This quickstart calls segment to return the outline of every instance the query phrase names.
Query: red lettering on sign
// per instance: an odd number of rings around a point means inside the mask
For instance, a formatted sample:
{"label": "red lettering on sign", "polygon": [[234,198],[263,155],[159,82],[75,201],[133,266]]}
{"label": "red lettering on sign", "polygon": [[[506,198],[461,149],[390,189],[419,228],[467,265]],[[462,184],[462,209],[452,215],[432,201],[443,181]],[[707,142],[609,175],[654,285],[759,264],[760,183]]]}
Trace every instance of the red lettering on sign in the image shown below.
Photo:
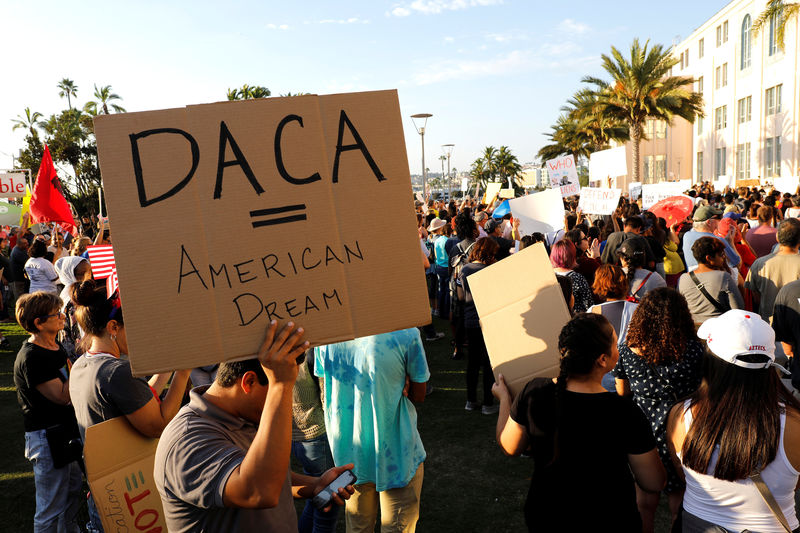
{"label": "red lettering on sign", "polygon": [[131,499],[127,492],[124,493],[124,497],[128,507],[129,512],[132,516],[136,516],[133,508],[133,504],[136,503],[149,495],[150,493],[149,489],[141,493],[137,496]]}
{"label": "red lettering on sign", "polygon": [[[144,530],[154,525],[158,520],[159,516],[158,512],[152,509],[147,509],[140,512],[136,517],[134,523],[137,529]],[[141,518],[149,515],[152,516],[152,520],[148,524],[144,525],[140,525]]]}

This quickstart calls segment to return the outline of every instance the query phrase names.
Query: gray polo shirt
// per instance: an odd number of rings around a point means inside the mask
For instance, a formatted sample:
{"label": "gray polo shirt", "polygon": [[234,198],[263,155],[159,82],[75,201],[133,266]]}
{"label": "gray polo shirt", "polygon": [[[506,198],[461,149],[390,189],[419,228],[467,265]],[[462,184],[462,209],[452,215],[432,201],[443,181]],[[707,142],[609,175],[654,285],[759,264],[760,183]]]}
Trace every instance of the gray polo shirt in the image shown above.
{"label": "gray polo shirt", "polygon": [[154,478],[163,504],[166,523],[171,533],[196,531],[219,532],[248,532],[252,531],[296,533],[298,528],[291,490],[291,475],[288,469],[278,505],[271,509],[242,509],[225,507],[223,503],[224,488],[230,475],[243,460],[258,430],[254,424],[230,414],[204,399],[203,394],[208,387],[198,387],[191,391],[189,404],[183,407],[165,429],[160,439],[155,457]]}

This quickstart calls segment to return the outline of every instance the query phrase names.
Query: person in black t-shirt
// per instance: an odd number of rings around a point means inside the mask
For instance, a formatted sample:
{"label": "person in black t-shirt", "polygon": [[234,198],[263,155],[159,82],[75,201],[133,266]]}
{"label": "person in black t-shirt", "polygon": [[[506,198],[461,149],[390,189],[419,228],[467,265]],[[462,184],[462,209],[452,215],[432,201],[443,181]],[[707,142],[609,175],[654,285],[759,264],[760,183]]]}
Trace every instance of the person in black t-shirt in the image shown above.
{"label": "person in black t-shirt", "polygon": [[61,428],[61,433],[72,432],[77,436],[77,422],[70,401],[67,368],[67,355],[63,348],[56,340],[56,335],[64,326],[65,315],[60,312],[61,301],[58,295],[42,292],[23,295],[17,302],[17,319],[24,329],[31,333],[31,338],[24,342],[16,358],[14,366],[14,378],[18,401],[23,413],[25,432],[25,455],[33,464],[36,493],[36,509],[34,519],[34,531],[78,531],[75,519],[81,503],[80,493],[82,485],[81,469],[76,460],[61,466],[53,463],[61,450],[52,450],[47,436],[48,429]]}
{"label": "person in black t-shirt", "polygon": [[516,456],[529,449],[534,461],[534,470],[524,512],[529,531],[592,531],[598,528],[622,532],[641,532],[642,526],[636,503],[634,482],[646,491],[659,491],[664,487],[666,476],[649,423],[640,409],[628,399],[606,391],[602,385],[602,377],[613,368],[619,358],[616,335],[610,323],[602,315],[582,313],[565,325],[559,336],[560,372],[557,379],[534,378],[514,400],[501,374],[492,391],[501,402],[496,432],[498,443],[507,454]]}

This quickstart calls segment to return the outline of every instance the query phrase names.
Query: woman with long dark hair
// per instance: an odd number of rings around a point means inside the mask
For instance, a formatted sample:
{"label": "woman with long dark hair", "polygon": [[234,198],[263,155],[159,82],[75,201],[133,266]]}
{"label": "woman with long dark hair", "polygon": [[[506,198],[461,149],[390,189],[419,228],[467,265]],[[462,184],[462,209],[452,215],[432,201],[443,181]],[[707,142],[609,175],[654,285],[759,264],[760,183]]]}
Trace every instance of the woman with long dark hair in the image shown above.
{"label": "woman with long dark hair", "polygon": [[719,316],[729,309],[744,309],[744,302],[735,281],[731,276],[726,263],[727,259],[724,245],[720,240],[713,237],[700,237],[692,246],[691,251],[699,266],[693,271],[682,275],[679,280],[678,289],[687,300],[693,321],[698,326],[709,318]]}
{"label": "woman with long dark hair", "polygon": [[698,336],[706,341],[709,351],[704,382],[689,399],[675,406],[669,414],[667,433],[674,460],[686,477],[686,491],[683,504],[683,532],[688,533],[747,530],[765,532],[797,531],[800,527],[795,510],[794,499],[800,467],[800,404],[782,384],[774,367],[775,352],[774,331],[757,313],[732,309],[719,317],[707,320],[698,331]]}
{"label": "woman with long dark hair", "polygon": [[[694,392],[700,384],[702,373],[703,347],[696,337],[694,327],[686,300],[674,289],[664,287],[650,291],[641,301],[634,312],[628,328],[625,342],[619,345],[620,358],[614,370],[617,392],[624,396],[632,395],[634,401],[645,414],[649,421],[658,446],[659,454],[667,470],[667,484],[665,489],[674,521],[678,517],[684,486],[679,474],[671,462],[666,436],[666,420],[670,409],[678,400]],[[637,490],[637,502],[643,522],[643,532],[653,532],[655,514],[660,498],[660,494]]]}
{"label": "woman with long dark hair", "polygon": [[[494,414],[497,410],[491,390],[494,382],[494,378],[477,311],[472,296],[469,284],[469,276],[494,263],[499,246],[495,240],[488,237],[477,239],[469,254],[469,263],[462,268],[459,277],[460,285],[457,297],[463,301],[464,311],[464,320],[468,345],[468,356],[466,376],[467,399],[465,410],[475,410],[480,408],[484,414]],[[483,404],[477,402],[477,389],[479,372],[483,372]]]}
{"label": "woman with long dark hair", "polygon": [[667,282],[656,272],[650,271],[646,269],[646,242],[639,239],[627,239],[620,246],[616,252],[627,278],[629,287],[629,298],[635,301],[637,301],[644,297],[649,291],[659,287],[665,287]]}
{"label": "woman with long dark hair", "polygon": [[498,443],[507,454],[516,456],[529,449],[534,461],[534,469],[524,510],[528,531],[594,531],[603,520],[610,520],[608,530],[640,533],[642,524],[636,505],[635,484],[648,491],[659,491],[664,487],[665,475],[648,422],[639,408],[627,399],[606,391],[601,384],[603,376],[614,367],[618,358],[616,335],[610,323],[602,315],[582,313],[568,322],[559,334],[560,372],[557,379],[534,378],[514,399],[501,374],[492,391],[501,402],[496,431]]}

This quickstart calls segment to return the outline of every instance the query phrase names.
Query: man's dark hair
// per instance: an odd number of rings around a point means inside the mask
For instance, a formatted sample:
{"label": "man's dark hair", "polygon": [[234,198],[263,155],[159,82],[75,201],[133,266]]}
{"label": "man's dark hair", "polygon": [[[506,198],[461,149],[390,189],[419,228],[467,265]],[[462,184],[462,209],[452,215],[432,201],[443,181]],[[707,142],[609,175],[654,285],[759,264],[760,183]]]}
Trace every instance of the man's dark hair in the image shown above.
{"label": "man's dark hair", "polygon": [[782,221],[778,228],[777,237],[780,245],[795,248],[800,245],[800,220],[793,218],[789,218]]}
{"label": "man's dark hair", "polygon": [[261,385],[266,385],[268,381],[265,373],[258,360],[254,358],[242,361],[232,362],[225,362],[220,364],[216,377],[216,383],[222,387],[227,388],[231,387],[237,383],[241,377],[245,375],[249,370],[255,372],[258,380]]}
{"label": "man's dark hair", "polygon": [[631,216],[625,219],[624,227],[629,227],[633,229],[638,229],[643,227],[643,221],[641,217],[637,216]]}
{"label": "man's dark hair", "polygon": [[725,194],[724,199],[725,204],[729,204],[728,205],[733,203],[734,198],[732,193],[729,192]]}

